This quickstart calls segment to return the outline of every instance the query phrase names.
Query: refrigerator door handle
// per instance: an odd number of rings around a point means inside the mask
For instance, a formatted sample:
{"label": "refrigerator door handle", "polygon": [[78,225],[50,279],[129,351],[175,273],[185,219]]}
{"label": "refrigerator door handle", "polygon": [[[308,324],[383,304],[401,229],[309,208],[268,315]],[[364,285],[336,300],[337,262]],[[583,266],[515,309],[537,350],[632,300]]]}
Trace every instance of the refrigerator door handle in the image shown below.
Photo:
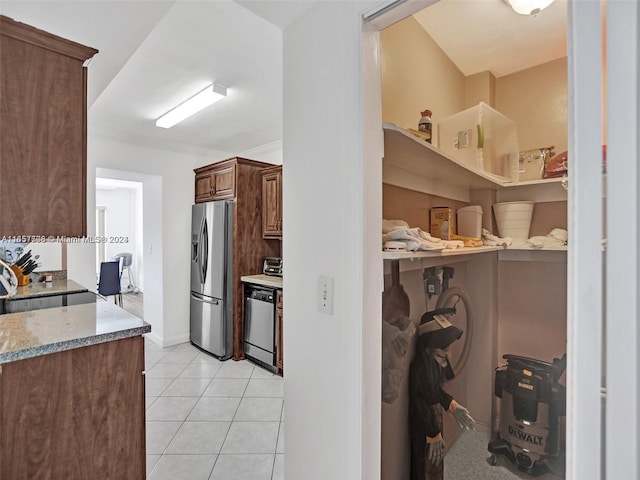
{"label": "refrigerator door handle", "polygon": [[203,285],[206,281],[207,277],[207,267],[209,260],[208,258],[209,254],[209,250],[208,245],[209,241],[208,226],[206,216],[203,220],[202,231],[202,250],[201,261],[202,281]]}
{"label": "refrigerator door handle", "polygon": [[193,292],[191,292],[191,297],[195,300],[215,305],[217,305],[221,302],[217,299],[212,299],[206,298]]}

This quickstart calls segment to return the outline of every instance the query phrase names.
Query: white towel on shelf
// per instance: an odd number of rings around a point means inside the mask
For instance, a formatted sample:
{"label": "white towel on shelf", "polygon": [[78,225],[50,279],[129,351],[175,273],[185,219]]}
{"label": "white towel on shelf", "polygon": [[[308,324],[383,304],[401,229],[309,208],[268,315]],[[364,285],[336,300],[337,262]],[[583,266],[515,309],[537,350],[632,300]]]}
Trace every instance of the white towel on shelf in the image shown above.
{"label": "white towel on shelf", "polygon": [[410,228],[404,227],[400,227],[386,233],[382,237],[383,244],[388,241],[403,241],[407,246],[407,251],[437,251],[447,249],[455,249],[464,247],[463,241],[452,241],[444,240],[433,237],[428,233],[422,230],[418,227]]}
{"label": "white towel on shelf", "polygon": [[533,248],[558,247],[567,245],[568,233],[565,229],[554,228],[550,233],[545,236],[535,236],[528,238],[527,243]]}
{"label": "white towel on shelf", "polygon": [[482,239],[483,245],[488,246],[502,246],[506,248],[512,244],[512,239],[508,237],[501,238],[492,234],[486,229],[482,228]]}
{"label": "white towel on shelf", "polygon": [[392,220],[382,219],[382,233],[385,234],[390,232],[398,228],[409,228],[409,224],[402,220]]}

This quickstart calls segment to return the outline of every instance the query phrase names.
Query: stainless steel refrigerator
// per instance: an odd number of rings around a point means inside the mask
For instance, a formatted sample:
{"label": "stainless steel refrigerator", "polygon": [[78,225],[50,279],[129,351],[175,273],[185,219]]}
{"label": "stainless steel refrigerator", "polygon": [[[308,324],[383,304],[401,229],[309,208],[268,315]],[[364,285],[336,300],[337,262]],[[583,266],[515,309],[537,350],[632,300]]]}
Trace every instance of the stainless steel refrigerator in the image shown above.
{"label": "stainless steel refrigerator", "polygon": [[191,343],[223,360],[232,356],[233,311],[233,244],[233,200],[195,204],[192,208],[191,249],[190,335]]}

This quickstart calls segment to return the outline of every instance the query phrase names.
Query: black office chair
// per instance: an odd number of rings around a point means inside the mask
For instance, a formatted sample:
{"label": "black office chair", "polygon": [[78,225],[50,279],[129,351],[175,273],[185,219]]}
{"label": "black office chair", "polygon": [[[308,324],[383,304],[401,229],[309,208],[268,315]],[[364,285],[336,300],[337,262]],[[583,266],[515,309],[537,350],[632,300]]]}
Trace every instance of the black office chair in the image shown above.
{"label": "black office chair", "polygon": [[121,307],[123,306],[120,282],[120,260],[115,261],[105,262],[101,262],[98,288],[98,292],[102,297],[114,296],[114,302]]}

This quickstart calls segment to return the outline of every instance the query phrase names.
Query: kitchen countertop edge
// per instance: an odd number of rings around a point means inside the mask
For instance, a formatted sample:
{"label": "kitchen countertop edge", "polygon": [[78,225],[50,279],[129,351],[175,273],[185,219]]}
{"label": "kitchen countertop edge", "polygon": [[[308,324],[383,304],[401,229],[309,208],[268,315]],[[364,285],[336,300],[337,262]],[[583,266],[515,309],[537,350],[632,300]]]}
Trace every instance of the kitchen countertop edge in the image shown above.
{"label": "kitchen countertop edge", "polygon": [[19,287],[15,295],[6,300],[10,301],[48,296],[68,294],[84,292],[88,291],[88,288],[84,287],[72,280],[68,279],[62,280],[54,280],[48,283],[44,282],[39,282],[31,283],[25,286]]}
{"label": "kitchen countertop edge", "polygon": [[255,284],[281,289],[283,288],[283,282],[282,277],[272,276],[261,274],[259,275],[253,275],[241,276],[241,280],[242,282]]}
{"label": "kitchen countertop edge", "polygon": [[93,303],[0,315],[0,365],[16,361],[136,336],[152,331],[150,324],[109,302],[100,301]]}
{"label": "kitchen countertop edge", "polygon": [[151,331],[151,325],[147,325],[119,331],[84,337],[69,340],[50,344],[30,347],[23,349],[0,354],[0,365],[16,361],[79,348],[95,345],[112,341],[141,335]]}

